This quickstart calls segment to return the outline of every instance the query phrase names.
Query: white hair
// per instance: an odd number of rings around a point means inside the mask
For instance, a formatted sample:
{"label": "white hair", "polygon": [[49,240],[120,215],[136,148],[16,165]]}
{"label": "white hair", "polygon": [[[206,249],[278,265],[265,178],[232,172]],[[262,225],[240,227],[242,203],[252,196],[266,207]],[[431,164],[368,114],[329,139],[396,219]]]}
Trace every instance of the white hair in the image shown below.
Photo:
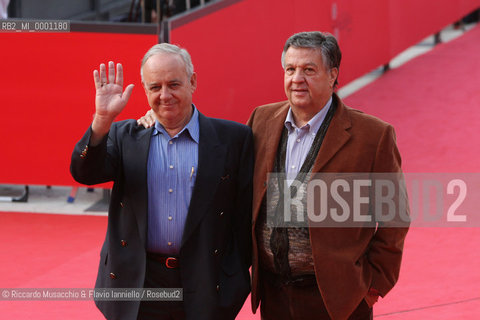
{"label": "white hair", "polygon": [[152,47],[147,51],[142,60],[140,72],[142,81],[143,81],[143,67],[147,60],[154,55],[162,53],[178,54],[181,57],[185,64],[188,77],[190,77],[193,75],[194,69],[190,55],[186,49],[178,47],[178,46],[167,43],[160,43],[162,44],[157,44]]}

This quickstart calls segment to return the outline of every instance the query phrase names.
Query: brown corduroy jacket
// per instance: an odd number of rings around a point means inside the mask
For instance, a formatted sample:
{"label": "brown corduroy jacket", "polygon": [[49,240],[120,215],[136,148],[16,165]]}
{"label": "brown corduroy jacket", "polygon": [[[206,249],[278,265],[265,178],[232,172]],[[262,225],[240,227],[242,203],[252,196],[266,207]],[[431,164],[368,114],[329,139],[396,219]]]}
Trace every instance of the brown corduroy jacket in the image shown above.
{"label": "brown corduroy jacket", "polygon": [[[398,280],[404,242],[408,229],[408,223],[401,228],[386,227],[381,225],[377,228],[326,228],[310,226],[309,232],[317,284],[327,309],[332,319],[347,319],[364,298],[370,288],[374,288],[383,296],[389,292]],[[362,173],[375,172],[382,173],[401,172],[401,158],[397,148],[394,130],[391,125],[365,113],[345,106],[337,95],[333,93],[333,98],[337,104],[337,109],[331,122],[312,169],[312,173],[322,172],[335,173]],[[252,275],[252,308],[255,312],[263,298],[261,292],[262,279],[259,270],[258,243],[255,230],[262,200],[266,193],[268,174],[272,172],[278,146],[289,106],[287,101],[257,107],[251,115],[248,124],[253,129],[255,156],[252,233],[253,239]],[[405,201],[405,207],[408,215],[408,202],[405,196],[399,201]]]}

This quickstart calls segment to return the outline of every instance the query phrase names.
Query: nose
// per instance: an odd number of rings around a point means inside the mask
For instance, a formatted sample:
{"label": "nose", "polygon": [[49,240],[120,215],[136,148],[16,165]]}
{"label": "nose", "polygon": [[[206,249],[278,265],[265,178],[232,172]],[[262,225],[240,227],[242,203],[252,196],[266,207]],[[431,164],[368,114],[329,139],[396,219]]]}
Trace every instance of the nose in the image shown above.
{"label": "nose", "polygon": [[305,80],[303,72],[298,68],[297,68],[292,76],[292,81],[295,82],[303,82]]}
{"label": "nose", "polygon": [[166,101],[170,99],[171,98],[171,94],[169,88],[167,86],[163,86],[160,91],[159,95],[159,99],[162,101]]}

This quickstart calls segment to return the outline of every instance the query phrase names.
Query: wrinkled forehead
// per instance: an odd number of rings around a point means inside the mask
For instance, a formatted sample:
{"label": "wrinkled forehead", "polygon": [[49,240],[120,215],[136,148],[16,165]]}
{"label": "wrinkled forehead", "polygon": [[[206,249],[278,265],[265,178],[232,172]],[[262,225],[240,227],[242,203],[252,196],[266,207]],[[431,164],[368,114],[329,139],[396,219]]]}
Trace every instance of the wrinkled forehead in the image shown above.
{"label": "wrinkled forehead", "polygon": [[162,76],[177,77],[187,77],[187,69],[185,64],[182,58],[178,54],[170,53],[159,53],[154,55],[153,55],[147,59],[143,67],[143,71],[144,77],[155,76],[164,75]]}
{"label": "wrinkled forehead", "polygon": [[285,65],[296,64],[310,64],[323,65],[324,63],[321,48],[300,47],[296,47],[292,46],[287,49],[284,57]]}

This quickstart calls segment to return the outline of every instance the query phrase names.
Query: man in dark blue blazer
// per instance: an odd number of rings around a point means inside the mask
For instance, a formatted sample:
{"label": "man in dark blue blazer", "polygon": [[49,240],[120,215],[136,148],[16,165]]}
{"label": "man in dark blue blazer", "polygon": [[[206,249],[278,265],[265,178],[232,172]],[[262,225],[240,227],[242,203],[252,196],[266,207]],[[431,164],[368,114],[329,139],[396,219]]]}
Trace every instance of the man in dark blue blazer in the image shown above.
{"label": "man in dark blue blazer", "polygon": [[107,235],[101,251],[96,288],[183,288],[183,301],[95,301],[107,319],[235,319],[250,290],[252,181],[253,163],[252,134],[248,127],[234,122],[204,117],[192,103],[192,95],[196,88],[196,76],[188,51],[169,44],[158,44],[151,48],[144,57],[141,68],[142,82],[147,98],[156,118],[155,127],[146,129],[133,120],[114,122],[115,117],[125,108],[134,86],[129,84],[123,91],[123,71],[121,65],[110,62],[93,72],[96,91],[96,110],[93,122],[73,151],[70,171],[77,182],[90,185],[110,181],[114,182],[109,210]]}

